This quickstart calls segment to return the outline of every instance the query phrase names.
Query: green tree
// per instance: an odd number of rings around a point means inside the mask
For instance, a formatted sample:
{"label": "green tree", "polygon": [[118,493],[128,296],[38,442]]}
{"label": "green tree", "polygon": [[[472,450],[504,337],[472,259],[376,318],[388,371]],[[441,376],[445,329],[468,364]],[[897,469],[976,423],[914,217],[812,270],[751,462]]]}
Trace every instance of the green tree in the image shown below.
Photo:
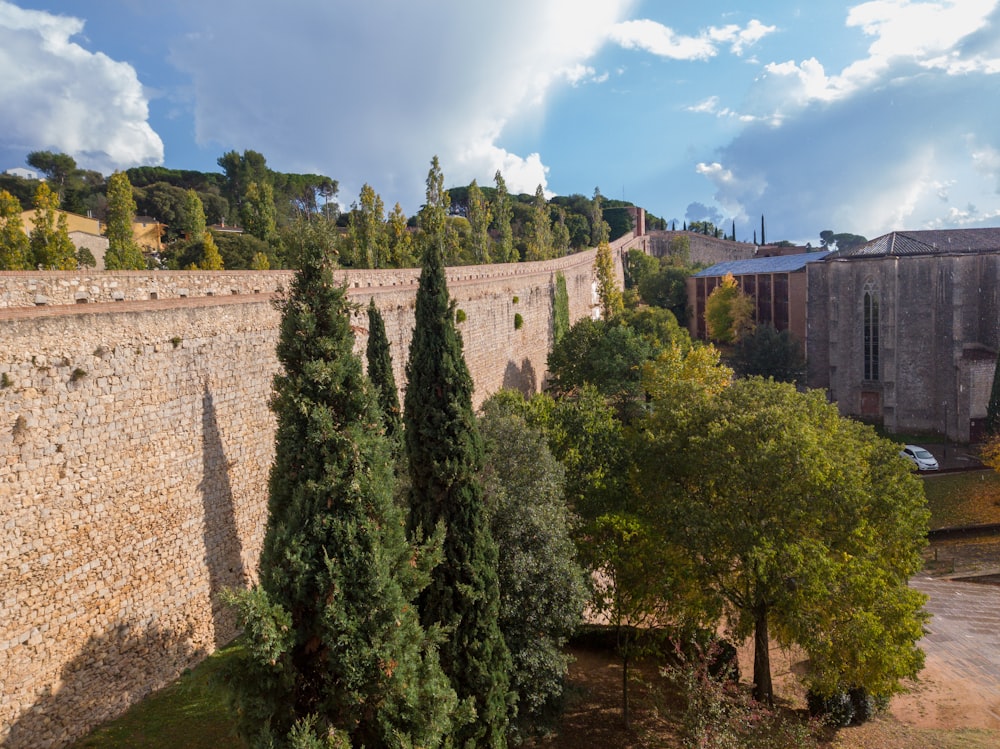
{"label": "green tree", "polygon": [[560,270],[555,273],[555,284],[553,294],[553,344],[557,345],[570,329],[569,304],[568,291],[565,276]]}
{"label": "green tree", "polygon": [[518,258],[514,246],[512,224],[513,210],[509,194],[501,172],[497,170],[494,177],[495,183],[495,193],[492,210],[494,221],[494,228],[496,239],[496,247],[495,256],[498,262],[517,262]]}
{"label": "green tree", "polygon": [[105,267],[110,270],[132,270],[146,268],[146,263],[141,249],[134,239],[132,224],[136,209],[132,186],[125,172],[116,171],[108,180],[107,195],[107,218],[104,233],[108,240],[108,246],[105,256]]}
{"label": "green tree", "polygon": [[736,280],[730,273],[722,279],[722,283],[713,290],[706,301],[705,317],[708,334],[715,341],[728,344],[736,342],[752,328],[754,311],[752,299],[741,291]]}
{"label": "green tree", "polygon": [[386,434],[396,447],[401,447],[402,419],[389,342],[387,337],[383,318],[372,298],[368,307],[368,319],[369,327],[366,351],[368,367],[368,376],[374,388],[383,417]]}
{"label": "green tree", "polygon": [[203,253],[201,262],[199,265],[200,270],[213,271],[219,271],[224,269],[224,264],[223,259],[215,242],[211,234],[206,232],[203,237]]}
{"label": "green tree", "polygon": [[430,635],[422,629],[412,602],[434,557],[433,549],[412,547],[406,539],[402,512],[392,497],[392,464],[375,397],[353,348],[347,290],[335,282],[323,247],[309,246],[287,297],[279,303],[282,316],[277,354],[282,370],[276,375],[271,406],[276,416],[275,456],[270,475],[267,525],[261,554],[259,587],[229,596],[238,609],[245,649],[230,675],[241,731],[252,747],[316,746],[391,747],[440,746],[448,731],[457,700],[439,666]]}
{"label": "green tree", "polygon": [[567,224],[567,215],[565,209],[556,205],[554,218],[552,222],[552,240],[553,256],[558,257],[566,255],[570,249],[570,230]]}
{"label": "green tree", "polygon": [[600,188],[595,188],[593,198],[590,205],[590,212],[589,219],[591,230],[591,243],[593,247],[599,247],[603,243],[607,243],[610,235],[610,226],[604,221],[603,214],[603,205],[604,199],[600,192]]}
{"label": "green tree", "polygon": [[33,226],[29,239],[32,267],[48,270],[70,270],[76,267],[75,249],[69,236],[66,216],[58,210],[58,199],[56,194],[51,190],[46,182],[40,182],[35,195]]}
{"label": "green tree", "polygon": [[616,280],[612,253],[609,245],[605,240],[598,247],[594,263],[594,276],[597,287],[597,292],[600,303],[602,316],[606,319],[610,319],[619,314],[623,311],[623,305],[622,294]]}
{"label": "green tree", "polygon": [[45,175],[46,179],[50,186],[54,186],[58,201],[61,202],[72,177],[77,170],[77,165],[74,158],[66,154],[47,151],[34,151],[29,153],[26,159],[26,163]]}
{"label": "green tree", "polygon": [[200,240],[204,237],[206,229],[206,217],[203,203],[201,199],[193,189],[188,189],[185,194],[184,205],[184,213],[180,227],[181,231],[190,239]]}
{"label": "green tree", "polygon": [[347,242],[349,246],[353,266],[362,268],[381,268],[389,266],[389,249],[386,232],[384,213],[384,204],[381,198],[367,182],[362,187],[358,203],[354,204],[348,220]]}
{"label": "green tree", "polygon": [[540,430],[530,427],[524,415],[504,412],[500,404],[485,403],[479,425],[485,442],[484,501],[488,522],[499,549],[500,627],[512,659],[511,685],[517,697],[517,717],[511,737],[515,738],[551,728],[559,712],[569,658],[564,651],[567,640],[580,622],[587,597],[584,574],[576,559],[576,551],[570,533],[572,521],[563,495],[565,471],[551,453]]}
{"label": "green tree", "polygon": [[254,237],[266,242],[272,239],[276,232],[276,223],[277,213],[275,204],[273,187],[266,181],[259,182],[253,181],[247,185],[240,208],[240,216],[245,230]]}
{"label": "green tree", "polygon": [[642,504],[672,545],[684,552],[704,589],[716,597],[736,638],[754,635],[754,697],[760,701],[773,701],[769,656],[769,641],[801,645],[811,657],[809,683],[821,695],[861,686],[876,696],[887,696],[899,689],[899,680],[915,676],[922,664],[922,653],[915,645],[922,635],[923,596],[907,587],[909,577],[921,568],[928,516],[921,486],[898,455],[898,447],[861,424],[842,418],[819,390],[801,394],[791,385],[753,377],[726,383],[722,368],[713,386],[697,388],[686,385],[675,360],[660,368],[649,364],[645,384],[652,401],[649,414],[635,431],[636,483],[643,495]]}
{"label": "green tree", "polygon": [[755,326],[752,331],[737,341],[732,352],[731,363],[736,373],[742,377],[752,376],[771,377],[780,382],[798,383],[805,378],[806,363],[801,346],[788,330],[779,331],[771,324]]}
{"label": "green tree", "polygon": [[686,326],[688,318],[687,289],[687,283],[688,271],[682,267],[667,265],[661,267],[656,271],[642,278],[639,283],[638,288],[640,297],[646,304],[670,310],[680,325]]}
{"label": "green tree", "polygon": [[413,239],[408,226],[408,220],[399,203],[397,202],[388,217],[386,224],[387,239],[391,265],[396,268],[413,267],[416,263],[414,252]]}
{"label": "green tree", "polygon": [[30,249],[28,237],[25,233],[21,216],[22,210],[20,202],[9,192],[4,190],[0,192],[0,270],[26,270],[31,268],[30,257]]}
{"label": "green tree", "polygon": [[483,513],[479,475],[482,459],[482,445],[471,406],[473,383],[463,356],[461,337],[455,326],[455,306],[449,297],[440,247],[433,239],[443,232],[441,176],[436,157],[428,177],[426,206],[420,215],[427,245],[416,298],[415,325],[406,367],[407,381],[404,402],[405,443],[410,475],[410,529],[419,536],[429,537],[442,523],[445,529],[444,562],[433,570],[432,582],[420,596],[421,620],[425,627],[442,626],[448,637],[441,647],[441,662],[461,700],[473,703],[476,721],[456,728],[456,747],[504,747],[512,697],[509,691],[510,656],[498,626],[499,592],[496,570],[497,550]]}
{"label": "green tree", "polygon": [[485,198],[483,193],[474,178],[468,189],[467,204],[467,216],[470,226],[470,237],[472,254],[476,263],[482,264],[491,262],[490,255],[490,244],[489,227],[493,218],[490,204]]}
{"label": "green tree", "polygon": [[251,260],[250,269],[255,270],[270,270],[270,265],[268,257],[264,252],[255,252]]}
{"label": "green tree", "polygon": [[90,249],[85,246],[82,246],[77,249],[76,255],[77,267],[82,268],[94,268],[96,265],[96,259]]}
{"label": "green tree", "polygon": [[624,265],[625,289],[637,288],[644,279],[658,272],[660,268],[660,264],[657,258],[649,255],[640,248],[632,248],[626,253]]}
{"label": "green tree", "polygon": [[[320,247],[327,258],[337,258],[341,235],[335,222],[326,217],[318,216],[300,216],[281,229],[281,245],[284,250],[284,267],[299,268],[303,257],[314,247]],[[273,262],[271,267],[279,267]]]}
{"label": "green tree", "polygon": [[536,187],[528,229],[527,246],[525,259],[531,261],[549,259],[552,255],[552,237],[550,213],[541,183]]}

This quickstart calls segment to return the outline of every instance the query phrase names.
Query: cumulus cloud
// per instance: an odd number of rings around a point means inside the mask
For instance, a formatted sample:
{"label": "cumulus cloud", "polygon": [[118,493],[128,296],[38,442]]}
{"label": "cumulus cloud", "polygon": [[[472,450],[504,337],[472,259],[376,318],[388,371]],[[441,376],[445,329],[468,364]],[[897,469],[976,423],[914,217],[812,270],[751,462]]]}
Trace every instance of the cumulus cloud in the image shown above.
{"label": "cumulus cloud", "polygon": [[720,46],[727,45],[732,53],[739,56],[749,47],[777,29],[773,26],[766,26],[754,19],[744,28],[732,24],[721,27],[711,27],[694,36],[683,35],[660,23],[646,19],[625,21],[614,26],[610,33],[611,39],[626,49],[640,49],[664,58],[678,60],[706,60],[717,55]]}
{"label": "cumulus cloud", "polygon": [[519,154],[498,145],[506,129],[515,126],[529,131],[544,119],[546,99],[556,87],[601,80],[588,62],[607,40],[607,29],[622,19],[633,0],[518,0],[487,4],[450,0],[429,4],[371,0],[362,3],[297,0],[280,13],[262,0],[218,0],[212,3],[189,3],[185,9],[192,27],[200,30],[172,45],[172,62],[192,78],[197,138],[204,145],[258,149],[278,170],[323,172],[341,180],[343,200],[348,203],[364,181],[370,183],[391,205],[398,200],[411,212],[421,203],[429,160],[438,154],[447,184],[487,183],[500,168],[511,191],[533,192],[538,184],[546,185],[546,168],[538,154]]}
{"label": "cumulus cloud", "polygon": [[141,164],[158,164],[163,162],[163,143],[148,123],[148,99],[134,69],[129,64],[113,60],[101,53],[90,52],[72,40],[83,31],[84,23],[80,19],[21,8],[5,0],[0,0],[0,127],[0,155],[17,165],[23,162],[28,152],[36,150],[52,150],[73,155],[80,166],[106,172]]}

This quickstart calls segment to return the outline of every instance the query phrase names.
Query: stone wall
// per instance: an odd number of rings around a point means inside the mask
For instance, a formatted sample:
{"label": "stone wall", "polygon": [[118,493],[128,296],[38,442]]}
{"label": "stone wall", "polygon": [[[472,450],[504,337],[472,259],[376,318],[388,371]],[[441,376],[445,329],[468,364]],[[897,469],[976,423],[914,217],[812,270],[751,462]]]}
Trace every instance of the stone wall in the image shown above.
{"label": "stone wall", "polygon": [[[2,404],[0,479],[0,601],[0,743],[9,748],[61,746],[155,690],[234,635],[234,621],[217,599],[220,589],[254,580],[266,517],[266,477],[273,455],[273,418],[266,405],[277,364],[274,351],[279,319],[270,293],[289,282],[289,273],[66,273],[0,274],[8,309],[0,310],[0,397]],[[566,276],[572,321],[594,312],[593,251],[542,263],[448,269],[450,291],[467,318],[460,326],[478,403],[503,386],[534,392],[541,387],[552,334],[552,303],[556,273]],[[344,278],[359,308],[354,320],[358,351],[365,347],[367,319],[364,308],[372,297],[383,312],[400,384],[412,329],[417,271],[351,271]],[[36,295],[67,304],[35,306]],[[87,304],[71,303],[81,289],[90,296]],[[121,293],[122,302],[94,303]],[[515,313],[523,317],[523,327],[515,329]],[[628,244],[616,243],[617,258]]]}
{"label": "stone wall", "polygon": [[689,259],[691,263],[708,266],[723,262],[753,258],[756,246],[751,243],[726,240],[694,232],[683,231],[659,230],[649,232],[646,238],[649,244],[651,254],[657,257],[669,256],[670,244],[673,239],[679,237],[687,237],[689,244]]}

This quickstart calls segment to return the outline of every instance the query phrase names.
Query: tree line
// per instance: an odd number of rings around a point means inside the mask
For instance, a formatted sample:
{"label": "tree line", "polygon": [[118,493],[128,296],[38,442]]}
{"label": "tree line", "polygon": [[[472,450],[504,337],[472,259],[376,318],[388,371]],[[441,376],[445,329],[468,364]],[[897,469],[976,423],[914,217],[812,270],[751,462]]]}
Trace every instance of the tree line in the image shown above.
{"label": "tree line", "polygon": [[[407,216],[397,203],[389,212],[377,192],[368,183],[345,211],[340,209],[337,180],[324,175],[284,173],[271,169],[262,153],[229,151],[217,159],[220,173],[146,166],[129,169],[122,173],[131,187],[133,213],[149,216],[164,225],[163,249],[144,248],[144,264],[128,266],[173,269],[255,269],[299,267],[301,249],[306,242],[322,242],[335,251],[341,268],[413,267],[419,263],[414,239],[418,216]],[[500,172],[495,173],[493,185],[480,187],[475,180],[468,186],[443,190],[447,198],[444,256],[448,265],[545,259],[588,248],[633,230],[628,202],[605,199],[596,188],[592,198],[575,195],[547,199],[540,185],[534,195],[510,195]],[[41,150],[28,155],[27,162],[44,176],[56,208],[105,221],[116,208],[109,191],[113,181],[98,173],[78,168],[72,156]],[[49,210],[48,202],[39,209],[36,181],[0,174],[0,193],[5,196],[0,222],[13,236],[20,210]],[[27,257],[28,267],[69,267],[68,259],[57,265]],[[649,215],[646,223],[652,228],[665,227],[665,221]],[[20,255],[5,244],[3,257]],[[230,227],[230,231],[206,231],[206,227]],[[14,270],[14,258],[1,267]]]}
{"label": "tree line", "polygon": [[399,404],[388,342],[378,309],[370,302],[367,372],[354,352],[346,290],[333,279],[339,256],[319,241],[303,244],[299,270],[284,300],[272,405],[277,424],[259,585],[227,594],[243,627],[242,652],[226,674],[240,731],[252,747],[504,747],[551,726],[559,711],[568,661],[563,646],[581,621],[585,603],[611,623],[624,664],[623,713],[628,717],[628,665],[649,628],[674,641],[710,644],[722,630],[735,640],[755,639],[753,697],[765,704],[773,699],[767,643],[798,644],[809,657],[806,680],[817,700],[848,693],[885,699],[921,667],[922,597],[905,583],[918,567],[928,519],[921,488],[891,443],[837,414],[821,395],[759,377],[736,378],[713,346],[693,342],[669,309],[639,303],[638,293],[616,288],[610,246],[600,243],[594,269],[603,315],[568,325],[568,303],[557,278],[548,388],[540,395],[501,390],[472,412],[472,381],[464,360],[460,316],[448,292],[444,268],[449,202],[436,158],[427,176],[427,200],[418,217],[421,269],[403,405]]}

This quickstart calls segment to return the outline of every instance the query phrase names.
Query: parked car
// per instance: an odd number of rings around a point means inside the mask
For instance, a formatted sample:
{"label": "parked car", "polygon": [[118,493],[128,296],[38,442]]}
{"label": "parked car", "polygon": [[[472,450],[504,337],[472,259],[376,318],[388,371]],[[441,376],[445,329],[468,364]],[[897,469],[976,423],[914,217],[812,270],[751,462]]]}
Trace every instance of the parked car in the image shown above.
{"label": "parked car", "polygon": [[935,457],[927,450],[919,446],[907,444],[900,453],[901,456],[909,459],[913,463],[917,470],[926,471],[934,471],[939,470],[939,464]]}

